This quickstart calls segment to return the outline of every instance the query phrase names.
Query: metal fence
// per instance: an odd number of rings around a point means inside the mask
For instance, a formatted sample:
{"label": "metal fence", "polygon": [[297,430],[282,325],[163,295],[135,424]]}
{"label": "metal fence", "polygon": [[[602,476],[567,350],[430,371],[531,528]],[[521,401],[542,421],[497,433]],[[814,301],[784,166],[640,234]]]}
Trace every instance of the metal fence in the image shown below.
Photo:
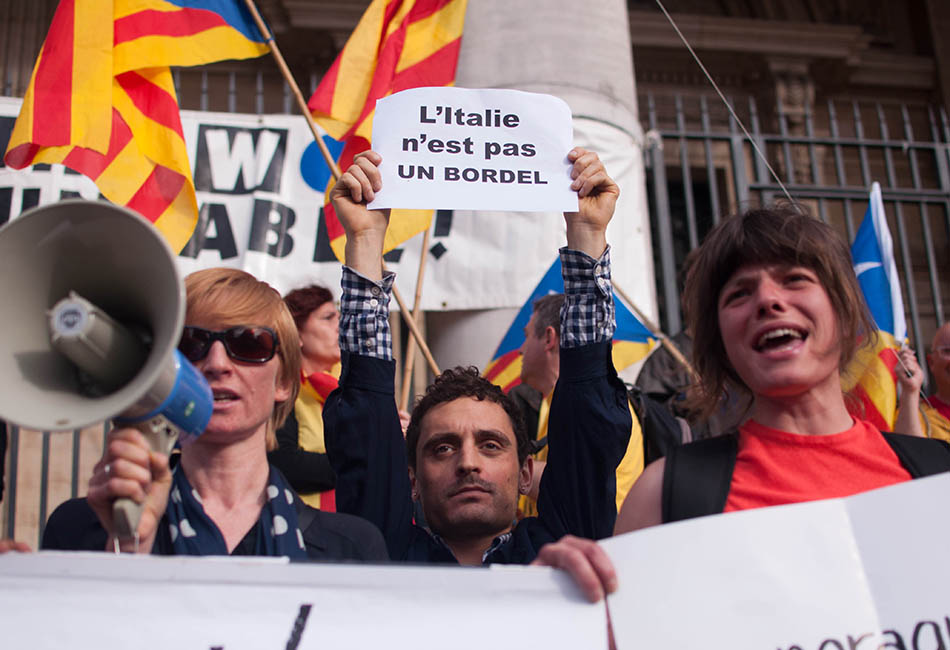
{"label": "metal fence", "polygon": [[[944,322],[950,294],[950,175],[950,126],[945,109],[923,105],[891,104],[832,98],[792,113],[779,105],[763,112],[753,97],[735,101],[738,115],[794,200],[807,205],[815,215],[837,228],[851,242],[867,207],[870,184],[880,182],[902,284],[910,334],[921,361],[936,328]],[[726,214],[785,198],[782,189],[717,96],[657,96],[649,92],[639,99],[648,135],[646,155],[657,288],[662,324],[669,333],[682,329],[677,272],[688,252],[700,243],[704,234]]]}
{"label": "metal fence", "polygon": [[38,548],[48,516],[59,504],[68,499],[84,495],[93,466],[102,453],[105,436],[105,425],[100,424],[70,432],[45,432],[22,429],[15,426],[7,426],[8,439],[7,468],[4,478],[5,487],[0,515],[0,537],[17,538]]}

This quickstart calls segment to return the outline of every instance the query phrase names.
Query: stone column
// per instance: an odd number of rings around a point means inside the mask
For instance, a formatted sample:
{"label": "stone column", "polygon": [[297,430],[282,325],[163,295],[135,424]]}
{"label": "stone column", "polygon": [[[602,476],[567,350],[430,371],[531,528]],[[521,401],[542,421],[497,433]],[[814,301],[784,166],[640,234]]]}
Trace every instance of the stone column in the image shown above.
{"label": "stone column", "polygon": [[[612,247],[613,277],[647,314],[657,315],[641,141],[627,9],[623,0],[591,0],[582,3],[560,0],[473,0],[469,1],[456,79],[457,86],[476,88],[508,88],[555,95],[567,101],[574,116],[574,143],[597,151],[621,189],[621,198],[607,235]],[[521,304],[501,304],[488,311],[430,312],[429,344],[442,367],[468,362],[483,365],[489,358]],[[517,278],[518,260],[512,260],[511,273],[506,282],[517,283],[518,290],[526,298],[555,257],[556,248],[565,242],[563,216],[495,212],[490,215],[456,212],[452,229],[461,228],[478,238],[478,230],[492,227],[487,220],[534,219],[538,241],[524,243],[524,250],[538,258],[537,268]]]}

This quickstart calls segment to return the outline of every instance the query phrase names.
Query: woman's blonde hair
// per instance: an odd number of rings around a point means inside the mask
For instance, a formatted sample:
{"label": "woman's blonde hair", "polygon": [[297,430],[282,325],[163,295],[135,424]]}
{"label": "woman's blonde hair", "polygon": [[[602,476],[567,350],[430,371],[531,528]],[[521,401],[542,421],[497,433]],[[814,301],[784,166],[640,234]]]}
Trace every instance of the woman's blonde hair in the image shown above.
{"label": "woman's blonde hair", "polygon": [[277,385],[291,387],[291,393],[287,399],[276,403],[267,427],[266,440],[267,450],[271,451],[277,448],[276,432],[292,411],[300,386],[301,353],[298,332],[293,319],[279,293],[268,284],[243,271],[226,268],[213,268],[195,272],[184,278],[187,297],[185,323],[210,318],[220,322],[222,327],[242,325],[265,326],[275,330],[278,339],[277,354],[279,361]]}

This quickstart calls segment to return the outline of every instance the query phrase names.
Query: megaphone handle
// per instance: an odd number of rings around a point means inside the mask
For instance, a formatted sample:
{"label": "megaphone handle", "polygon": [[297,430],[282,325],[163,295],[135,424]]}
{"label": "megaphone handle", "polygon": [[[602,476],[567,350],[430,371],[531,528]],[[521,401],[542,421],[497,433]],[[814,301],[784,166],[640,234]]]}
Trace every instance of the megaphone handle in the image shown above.
{"label": "megaphone handle", "polygon": [[[164,416],[160,415],[138,423],[130,424],[134,428],[139,429],[144,435],[152,450],[168,455],[172,450],[178,437],[178,429],[171,424]],[[144,506],[128,498],[120,498],[113,503],[113,524],[115,536],[119,539],[130,539],[135,538],[140,521]]]}

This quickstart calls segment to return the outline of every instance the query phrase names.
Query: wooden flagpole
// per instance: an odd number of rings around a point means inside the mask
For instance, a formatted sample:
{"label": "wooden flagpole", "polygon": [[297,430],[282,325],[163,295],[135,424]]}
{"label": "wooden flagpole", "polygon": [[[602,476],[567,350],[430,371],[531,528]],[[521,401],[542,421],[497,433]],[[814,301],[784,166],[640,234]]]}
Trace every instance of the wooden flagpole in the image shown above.
{"label": "wooden flagpole", "polygon": [[641,311],[631,299],[615,281],[613,281],[613,288],[640,320],[654,335],[658,337],[661,343],[668,352],[681,364],[686,368],[693,381],[698,381],[698,375],[690,363],[676,346],[657,325],[656,325]]}
{"label": "wooden flagpole", "polygon": [[[341,177],[341,171],[321,138],[315,123],[299,88],[277,45],[272,33],[264,22],[253,0],[245,0],[246,5],[255,21],[261,34],[265,36],[266,42],[285,80],[290,88],[320,150],[336,181]],[[404,320],[433,372],[438,375],[440,371],[414,319],[413,314],[409,312],[395,284],[392,291]]]}
{"label": "wooden flagpole", "polygon": [[[413,370],[415,353],[415,339],[409,339],[404,359],[403,378],[401,388],[401,395],[398,408],[404,411],[408,409],[411,375]],[[420,312],[421,295],[427,256],[427,252],[431,235],[431,225],[425,232],[422,246],[416,285],[412,315],[412,321],[416,321]]]}

